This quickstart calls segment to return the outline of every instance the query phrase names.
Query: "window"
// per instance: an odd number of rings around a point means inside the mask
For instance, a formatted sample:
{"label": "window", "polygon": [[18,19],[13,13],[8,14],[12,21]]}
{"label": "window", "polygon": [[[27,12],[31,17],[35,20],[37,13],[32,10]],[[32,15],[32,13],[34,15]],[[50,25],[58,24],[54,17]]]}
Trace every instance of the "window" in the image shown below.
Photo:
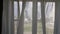
{"label": "window", "polygon": [[[52,31],[52,29],[50,29],[50,26],[51,26],[51,28],[55,29],[53,27],[54,27],[54,22],[53,21],[54,21],[54,13],[56,12],[54,10],[55,8],[54,8],[55,5],[54,5],[54,2],[46,2],[46,4],[45,4],[45,17],[46,17],[46,33],[48,34],[48,33],[53,34],[53,32],[54,30]],[[24,34],[29,34],[29,33],[32,34],[32,7],[33,7],[32,2],[26,2],[25,10],[24,10]],[[39,2],[37,4],[39,5],[37,5],[37,34],[43,34],[43,31],[42,31],[42,22],[41,22],[41,3]],[[19,16],[17,16],[18,13],[17,12],[18,12],[17,7],[19,7],[17,6],[17,2],[15,0],[14,5],[15,7],[14,7],[14,15],[15,15],[15,18]],[[22,10],[22,1],[19,2],[20,5],[20,14],[21,14],[21,10]],[[16,22],[16,24],[18,23]],[[15,29],[16,31],[18,31]],[[52,23],[50,24],[50,23]],[[51,15],[52,14],[52,15]],[[15,25],[16,26],[16,25]],[[53,26],[53,27],[52,27]],[[16,27],[17,28],[17,27]],[[51,31],[50,31],[51,30]]]}
{"label": "window", "polygon": [[[55,21],[55,16],[56,18],[55,13],[55,2],[48,2],[50,1],[43,3],[45,2],[39,1],[39,2],[35,0],[36,1],[29,1],[23,2],[25,1],[21,2],[23,1],[19,1],[19,6],[18,7],[18,2],[16,1],[13,1],[13,2],[11,1],[9,0],[8,4],[9,3],[11,3],[7,5],[7,4],[4,6],[4,10],[8,13],[4,13],[6,14],[2,16],[5,16],[5,18],[3,17],[4,18],[5,26],[1,28],[4,28],[6,29],[4,30],[6,31],[3,31],[4,29],[1,31],[6,32],[4,33],[8,32],[8,34],[54,34],[54,28],[55,30],[54,25],[55,24],[56,26],[56,23],[54,23]],[[13,3],[14,2],[14,4],[14,5],[13,7]],[[7,22],[8,25],[6,25]],[[6,1],[5,0],[5,2],[6,2]],[[6,7],[5,8],[5,6],[6,6]],[[8,6],[10,7],[7,7]],[[5,9],[6,8],[8,9]],[[58,10],[58,9],[57,8],[57,10]],[[19,13],[20,13],[20,14],[19,15]],[[14,15],[13,16],[13,14],[14,14]],[[59,17],[58,16],[58,18],[59,18]],[[6,21],[5,22],[5,20],[6,20]],[[56,21],[57,21],[57,20],[56,19]],[[58,22],[59,22],[59,21],[58,20]],[[56,27],[57,29],[57,26]],[[7,27],[8,28],[6,28],[6,27]],[[45,30],[45,28],[46,28],[46,29]]]}

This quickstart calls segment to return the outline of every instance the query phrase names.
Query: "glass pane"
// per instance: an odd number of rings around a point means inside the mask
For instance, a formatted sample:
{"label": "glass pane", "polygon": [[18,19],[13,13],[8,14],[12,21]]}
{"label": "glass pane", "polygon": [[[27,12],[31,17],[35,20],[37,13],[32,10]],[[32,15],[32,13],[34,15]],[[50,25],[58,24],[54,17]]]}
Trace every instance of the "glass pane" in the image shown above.
{"label": "glass pane", "polygon": [[[18,5],[17,1],[14,1],[14,23],[15,27],[14,25],[15,29],[14,27],[15,34],[17,34],[17,30],[18,22]],[[21,16],[22,6],[22,1],[19,2],[20,7],[19,5],[20,9],[20,14]]]}
{"label": "glass pane", "polygon": [[43,34],[42,27],[41,16],[41,3],[39,1],[37,4],[37,34]]}
{"label": "glass pane", "polygon": [[18,6],[17,8],[18,5],[16,1],[14,1],[14,19],[17,19],[18,15]]}
{"label": "glass pane", "polygon": [[[18,17],[18,12],[16,11],[18,11],[17,7],[18,5],[16,1],[14,3],[14,20],[16,20]],[[18,21],[14,21],[14,31],[15,33],[13,34],[17,34],[17,22]]]}
{"label": "glass pane", "polygon": [[[18,17],[18,5],[17,1],[14,1],[14,18],[17,19]],[[21,15],[22,9],[22,1],[20,1],[19,4],[20,11],[20,15]]]}
{"label": "glass pane", "polygon": [[55,2],[46,2],[45,8],[45,12],[46,24],[46,34],[53,34],[54,30],[54,24],[55,12]]}
{"label": "glass pane", "polygon": [[26,4],[24,12],[24,34],[32,34],[32,2],[26,2]]}

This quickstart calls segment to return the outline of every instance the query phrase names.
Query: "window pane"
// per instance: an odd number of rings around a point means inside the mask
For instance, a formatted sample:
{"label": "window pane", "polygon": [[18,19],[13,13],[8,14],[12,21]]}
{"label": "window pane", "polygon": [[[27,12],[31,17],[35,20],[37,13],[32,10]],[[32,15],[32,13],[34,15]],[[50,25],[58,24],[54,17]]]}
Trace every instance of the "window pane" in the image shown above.
{"label": "window pane", "polygon": [[17,19],[18,15],[18,6],[17,8],[18,5],[16,1],[14,3],[14,19]]}
{"label": "window pane", "polygon": [[[15,29],[14,27],[15,34],[17,34],[17,30],[18,22],[18,5],[17,1],[14,1],[14,23],[15,27],[14,25]],[[22,1],[19,2],[20,7],[19,5],[20,10],[20,14],[21,16],[22,6]]]}
{"label": "window pane", "polygon": [[[14,20],[15,20],[18,18],[18,6],[17,8],[18,5],[16,1],[14,1]],[[17,34],[17,23],[19,22],[15,21],[14,21],[14,31],[15,33],[13,34]]]}
{"label": "window pane", "polygon": [[55,12],[55,2],[46,2],[45,8],[45,12],[46,24],[46,34],[53,34],[54,30],[54,24]]}
{"label": "window pane", "polygon": [[41,3],[39,1],[37,4],[37,34],[43,34],[42,27],[41,16]]}
{"label": "window pane", "polygon": [[24,12],[24,34],[32,34],[32,2],[26,2],[26,4]]}

